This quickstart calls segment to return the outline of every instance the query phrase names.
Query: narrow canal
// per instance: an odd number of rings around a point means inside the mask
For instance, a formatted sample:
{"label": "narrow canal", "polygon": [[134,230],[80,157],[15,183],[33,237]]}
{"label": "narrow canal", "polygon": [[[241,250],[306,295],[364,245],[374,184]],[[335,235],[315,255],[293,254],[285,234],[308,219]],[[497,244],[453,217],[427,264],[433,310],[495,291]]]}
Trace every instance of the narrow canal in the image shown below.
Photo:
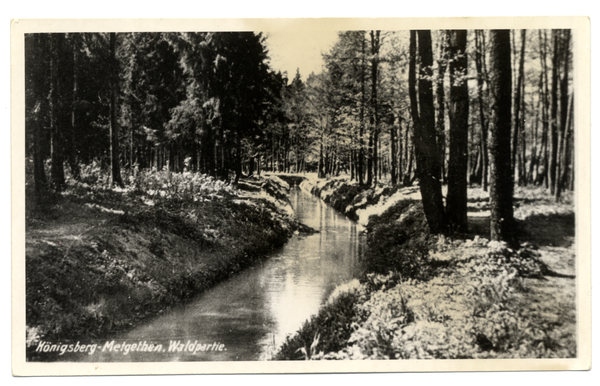
{"label": "narrow canal", "polygon": [[294,235],[283,248],[276,251],[261,264],[250,268],[207,291],[183,306],[172,309],[166,314],[151,320],[115,340],[114,345],[125,343],[132,345],[163,345],[159,352],[151,352],[106,350],[89,357],[91,361],[207,361],[258,360],[268,359],[285,340],[286,336],[295,333],[310,316],[315,314],[336,286],[358,276],[362,269],[362,258],[365,241],[359,230],[359,226],[326,205],[319,199],[295,187],[291,190],[290,199],[296,215],[299,221],[320,231],[309,235]]}

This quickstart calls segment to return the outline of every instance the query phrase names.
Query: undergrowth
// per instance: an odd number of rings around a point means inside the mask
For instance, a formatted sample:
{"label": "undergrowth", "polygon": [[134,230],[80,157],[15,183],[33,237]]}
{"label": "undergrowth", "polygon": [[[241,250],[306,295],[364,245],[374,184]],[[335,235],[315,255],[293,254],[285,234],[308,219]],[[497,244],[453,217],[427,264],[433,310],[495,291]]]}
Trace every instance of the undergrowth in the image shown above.
{"label": "undergrowth", "polygon": [[67,184],[59,193],[46,195],[43,203],[35,205],[32,183],[27,188],[26,319],[29,345],[34,345],[39,339],[84,338],[108,337],[121,330],[128,329],[147,316],[158,314],[187,300],[266,256],[268,252],[282,245],[295,231],[304,229],[291,218],[286,208],[278,206],[273,199],[261,196],[239,199],[233,186],[199,174],[158,171],[124,173],[125,188],[109,188],[107,177],[97,164],[82,169],[80,179],[76,180],[67,174]]}
{"label": "undergrowth", "polygon": [[[343,301],[326,305],[320,313],[305,324],[296,336],[289,338],[276,359],[445,359],[488,358],[554,358],[575,357],[577,353],[573,314],[574,303],[563,299],[552,304],[552,292],[561,290],[542,287],[551,271],[542,260],[538,245],[525,242],[518,251],[510,249],[503,243],[490,241],[479,236],[467,240],[463,239],[429,235],[421,204],[411,200],[401,200],[388,207],[386,211],[369,219],[366,230],[368,235],[367,274],[340,299],[353,299],[354,303]],[[572,202],[567,198],[557,205],[553,205],[552,198],[539,192],[526,192],[517,190],[517,216],[527,237],[543,233],[524,222],[557,215],[554,226],[560,226],[552,242],[567,244],[570,238],[562,239],[574,227]],[[331,342],[328,326],[333,319],[346,340]],[[329,197],[336,197],[335,187],[342,185],[337,181],[322,186]],[[479,210],[486,209],[486,199],[482,196]],[[547,240],[536,236],[541,243]],[[545,302],[541,307],[534,302]]]}
{"label": "undergrowth", "polygon": [[[337,308],[333,318],[338,323],[346,322],[344,331],[351,331],[341,350],[330,349],[340,345],[338,341],[324,345],[320,343],[329,332],[322,322],[332,315],[331,309],[318,315],[305,325],[298,335],[287,342],[286,353],[292,353],[296,347],[310,347],[312,337],[319,335],[320,341],[313,347],[311,359],[450,359],[473,358],[536,358],[573,357],[576,349],[563,328],[549,329],[523,314],[518,298],[527,288],[523,279],[537,275],[545,269],[532,252],[525,258],[503,244],[480,241],[459,246],[462,261],[455,262],[455,267],[438,270],[436,275],[423,280],[394,272],[385,275],[372,273],[367,275],[351,296],[357,301],[353,304],[342,303],[344,308]],[[277,359],[301,359],[288,354]],[[434,248],[432,254],[442,253]],[[455,248],[452,253],[460,253]]]}

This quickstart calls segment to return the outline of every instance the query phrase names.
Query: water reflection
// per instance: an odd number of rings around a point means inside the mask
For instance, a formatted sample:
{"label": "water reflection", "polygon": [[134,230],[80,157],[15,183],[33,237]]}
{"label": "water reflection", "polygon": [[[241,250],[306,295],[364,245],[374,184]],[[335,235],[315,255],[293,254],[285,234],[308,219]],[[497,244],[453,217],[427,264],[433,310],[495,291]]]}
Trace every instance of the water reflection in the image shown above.
{"label": "water reflection", "polygon": [[[290,196],[297,218],[303,223],[321,231],[311,235],[296,235],[282,248],[276,251],[264,263],[246,270],[238,275],[204,293],[191,302],[164,315],[151,320],[117,340],[131,342],[145,341],[163,345],[161,352],[154,353],[140,352],[104,352],[85,359],[99,361],[192,361],[215,360],[253,360],[266,359],[283,342],[288,334],[292,334],[299,329],[304,321],[316,312],[336,286],[357,276],[361,270],[363,237],[359,233],[358,225],[342,216],[313,196],[295,188]],[[177,347],[186,349],[177,351]]]}

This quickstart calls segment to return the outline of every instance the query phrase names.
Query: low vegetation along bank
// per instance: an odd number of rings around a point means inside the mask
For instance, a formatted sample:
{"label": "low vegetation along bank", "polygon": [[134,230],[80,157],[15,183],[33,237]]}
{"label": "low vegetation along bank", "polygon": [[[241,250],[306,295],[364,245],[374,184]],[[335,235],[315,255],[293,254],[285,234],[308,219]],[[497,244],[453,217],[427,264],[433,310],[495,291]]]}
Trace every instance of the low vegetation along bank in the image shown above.
{"label": "low vegetation along bank", "polygon": [[280,246],[296,231],[310,231],[293,219],[291,207],[285,197],[288,185],[276,177],[265,179],[247,179],[239,184],[239,190],[221,182],[198,174],[148,171],[129,176],[127,187],[110,189],[97,169],[83,169],[81,181],[68,180],[67,189],[38,203],[32,198],[27,201],[26,272],[26,313],[28,344],[32,346],[41,339],[48,340],[108,337],[116,332],[128,329],[146,317],[163,313],[174,305],[181,303],[261,259],[271,250]]}
{"label": "low vegetation along bank", "polygon": [[489,233],[489,213],[487,193],[479,189],[469,189],[469,233],[446,237],[429,235],[417,188],[396,188],[381,186],[366,189],[342,179],[306,182],[302,186],[351,218],[365,225],[368,234],[367,275],[337,288],[322,309],[282,346],[275,359],[395,359],[460,358],[534,358],[573,357],[577,355],[576,340],[574,214],[571,196],[558,203],[542,189],[517,188],[515,196],[515,213],[518,223],[521,247],[518,251],[507,248],[505,244],[486,240]]}

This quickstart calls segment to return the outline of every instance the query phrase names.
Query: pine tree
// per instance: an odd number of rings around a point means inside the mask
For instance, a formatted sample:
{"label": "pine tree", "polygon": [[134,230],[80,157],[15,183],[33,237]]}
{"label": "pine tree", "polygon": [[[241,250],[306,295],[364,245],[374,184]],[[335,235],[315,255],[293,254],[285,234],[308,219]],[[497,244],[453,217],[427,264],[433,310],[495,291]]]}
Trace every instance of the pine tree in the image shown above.
{"label": "pine tree", "polygon": [[51,147],[51,179],[52,183],[57,190],[61,190],[65,183],[64,164],[64,129],[60,125],[65,121],[61,118],[64,116],[65,102],[62,98],[60,91],[61,87],[61,68],[60,63],[65,42],[65,35],[60,33],[50,35],[50,53],[51,57],[50,66],[50,73],[51,83],[49,97],[50,109]]}
{"label": "pine tree", "polygon": [[111,184],[116,185],[120,187],[124,186],[121,176],[119,154],[119,129],[117,117],[118,112],[119,80],[119,70],[118,61],[116,55],[116,49],[117,41],[116,33],[110,33],[109,36],[110,58],[111,67],[110,88],[110,151],[111,173]]}
{"label": "pine tree", "polygon": [[38,34],[26,34],[25,69],[27,80],[26,85],[28,90],[26,101],[27,117],[26,126],[33,126],[33,130],[26,130],[32,132],[33,146],[33,153],[34,175],[36,197],[39,201],[47,193],[48,183],[44,168],[44,150],[45,140],[44,127],[47,123],[46,118],[48,107],[48,88],[47,75],[49,58],[48,55],[48,34]]}

